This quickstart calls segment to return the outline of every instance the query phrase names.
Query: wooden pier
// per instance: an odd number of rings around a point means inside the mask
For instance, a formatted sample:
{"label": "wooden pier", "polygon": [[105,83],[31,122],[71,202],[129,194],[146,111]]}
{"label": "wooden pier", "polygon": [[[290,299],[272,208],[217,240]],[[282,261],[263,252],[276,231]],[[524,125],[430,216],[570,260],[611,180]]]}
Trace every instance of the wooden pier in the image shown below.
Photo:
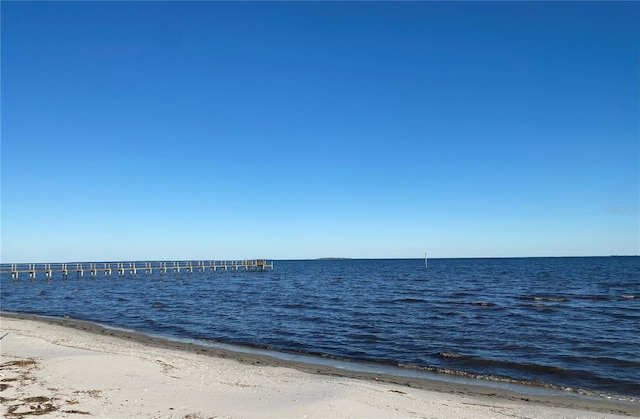
{"label": "wooden pier", "polygon": [[26,274],[30,280],[35,280],[38,274],[44,274],[45,280],[51,280],[54,273],[60,273],[63,279],[68,279],[69,276],[74,274],[78,277],[84,277],[86,272],[89,277],[95,278],[101,275],[109,277],[115,275],[120,277],[129,276],[137,276],[139,272],[145,275],[150,275],[157,270],[162,276],[169,273],[178,274],[184,272],[189,274],[194,272],[223,272],[232,271],[261,272],[273,269],[273,261],[268,261],[264,259],[247,259],[243,260],[180,261],[132,262],[90,262],[54,263],[0,264],[0,274],[10,274],[12,281],[18,281],[21,274]]}

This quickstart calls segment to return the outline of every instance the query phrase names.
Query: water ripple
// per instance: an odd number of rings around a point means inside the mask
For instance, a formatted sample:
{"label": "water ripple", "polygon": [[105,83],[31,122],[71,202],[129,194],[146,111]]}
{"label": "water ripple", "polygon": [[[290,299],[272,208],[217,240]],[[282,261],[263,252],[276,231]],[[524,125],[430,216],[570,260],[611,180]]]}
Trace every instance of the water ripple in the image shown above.
{"label": "water ripple", "polygon": [[56,278],[15,283],[2,277],[2,309],[56,316],[68,316],[153,333],[308,353],[343,359],[358,359],[459,374],[552,385],[634,397],[640,385],[640,360],[637,354],[640,338],[640,257],[617,258],[448,259],[431,261],[426,273],[421,260],[276,261],[274,271],[262,273],[210,273],[139,276],[135,278],[99,278],[95,281]]}

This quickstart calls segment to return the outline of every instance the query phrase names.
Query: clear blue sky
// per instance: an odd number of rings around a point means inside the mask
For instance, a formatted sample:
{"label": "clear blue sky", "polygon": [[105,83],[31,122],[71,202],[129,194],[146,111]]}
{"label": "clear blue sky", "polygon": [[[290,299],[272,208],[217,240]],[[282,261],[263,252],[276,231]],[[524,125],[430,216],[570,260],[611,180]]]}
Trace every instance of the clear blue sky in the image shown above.
{"label": "clear blue sky", "polygon": [[1,2],[2,262],[229,258],[406,257],[476,257],[638,254],[640,249],[639,2],[394,3],[324,2],[249,3],[189,2]]}

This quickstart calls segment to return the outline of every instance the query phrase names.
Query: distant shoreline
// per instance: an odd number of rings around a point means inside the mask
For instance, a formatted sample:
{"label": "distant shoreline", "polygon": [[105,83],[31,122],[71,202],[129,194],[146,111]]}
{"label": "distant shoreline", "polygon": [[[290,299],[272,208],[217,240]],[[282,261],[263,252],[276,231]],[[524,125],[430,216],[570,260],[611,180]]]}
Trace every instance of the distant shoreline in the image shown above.
{"label": "distant shoreline", "polygon": [[[640,257],[640,255],[600,255],[574,256],[566,255],[564,256],[484,256],[462,257],[446,257],[430,256],[428,260],[485,260],[508,259],[543,259],[552,258],[557,259],[568,258],[633,258]],[[170,260],[160,259],[141,259],[115,260],[94,260],[48,261],[42,262],[38,261],[12,262],[0,262],[3,270],[8,270],[12,264],[20,265],[37,264],[37,265],[48,264],[60,264],[65,263],[69,265],[79,263],[139,263],[150,262],[154,263],[163,262],[169,262]],[[330,257],[290,259],[286,258],[270,258],[264,259],[270,261],[282,262],[309,261],[323,261],[358,260],[366,261],[369,260],[424,260],[424,256],[416,256],[414,257]],[[196,262],[210,259],[208,258],[195,258],[189,259],[171,260],[171,261],[188,262]],[[195,264],[193,268],[198,268]],[[169,265],[168,268],[173,268]]]}

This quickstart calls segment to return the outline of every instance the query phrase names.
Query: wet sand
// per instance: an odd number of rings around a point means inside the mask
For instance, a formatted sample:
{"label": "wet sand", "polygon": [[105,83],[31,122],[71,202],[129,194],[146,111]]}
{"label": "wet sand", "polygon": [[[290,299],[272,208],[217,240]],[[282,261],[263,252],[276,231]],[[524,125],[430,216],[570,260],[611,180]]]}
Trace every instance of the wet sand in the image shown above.
{"label": "wet sand", "polygon": [[79,417],[88,415],[118,418],[123,417],[199,418],[220,417],[240,418],[337,417],[419,417],[460,418],[516,417],[545,418],[577,417],[582,418],[640,416],[640,404],[582,397],[570,394],[544,395],[515,392],[505,388],[473,384],[354,371],[331,366],[281,359],[262,353],[241,352],[194,343],[176,341],[103,327],[95,324],[71,319],[58,319],[2,312],[0,319],[0,398],[4,417]]}

